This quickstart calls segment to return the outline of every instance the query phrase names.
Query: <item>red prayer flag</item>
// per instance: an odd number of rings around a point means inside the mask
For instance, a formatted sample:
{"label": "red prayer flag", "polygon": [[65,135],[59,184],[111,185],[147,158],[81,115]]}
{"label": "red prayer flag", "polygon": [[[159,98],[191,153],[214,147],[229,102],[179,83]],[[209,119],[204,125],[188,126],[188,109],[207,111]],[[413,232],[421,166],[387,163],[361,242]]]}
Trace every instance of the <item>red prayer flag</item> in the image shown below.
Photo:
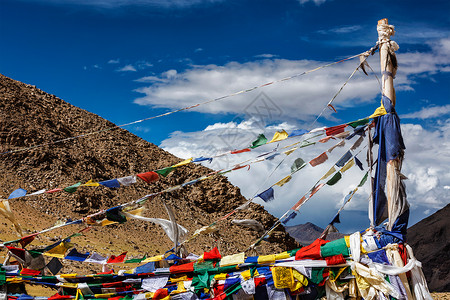
{"label": "red prayer flag", "polygon": [[135,175],[140,178],[146,182],[149,183],[156,181],[159,179],[159,175],[155,172],[151,171],[150,172],[142,173]]}
{"label": "red prayer flag", "polygon": [[162,299],[168,296],[169,294],[168,295],[168,290],[166,289],[160,289],[156,290],[152,298],[153,300]]}
{"label": "red prayer flag", "polygon": [[204,252],[203,257],[204,260],[213,259],[221,259],[222,257],[217,247],[214,247],[211,251],[207,252]]}
{"label": "red prayer flag", "polygon": [[112,256],[108,259],[107,263],[109,264],[116,263],[123,263],[125,259],[127,252],[126,250],[125,252],[124,252],[118,256],[110,255]]}
{"label": "red prayer flag", "polygon": [[333,127],[325,128],[326,134],[328,136],[330,136],[338,134],[344,132],[345,128],[346,126],[347,128],[347,124],[343,124],[341,125],[335,126]]}
{"label": "red prayer flag", "polygon": [[304,195],[292,208],[292,210],[297,210],[302,203],[306,200],[306,198]]}
{"label": "red prayer flag", "polygon": [[254,279],[255,287],[261,286],[266,284],[266,278],[264,277],[255,277]]}
{"label": "red prayer flag", "polygon": [[21,244],[22,248],[24,248],[34,240],[36,236],[36,234],[32,234],[34,235],[31,235],[21,238],[19,242]]}
{"label": "red prayer flag", "polygon": [[58,293],[56,293],[56,294],[48,298],[48,300],[55,300],[66,299],[70,299],[74,296],[68,295],[61,295]]}
{"label": "red prayer flag", "polygon": [[325,137],[319,140],[318,142],[322,143],[326,143],[327,142],[331,139],[336,139],[332,136],[327,136],[329,137]]}
{"label": "red prayer flag", "polygon": [[327,265],[328,266],[332,265],[345,264],[346,262],[345,258],[344,258],[343,254],[340,254],[336,255],[328,257],[325,258]]}
{"label": "red prayer flag", "polygon": [[247,149],[237,150],[231,151],[231,154],[236,154],[246,152],[248,152],[252,150],[249,148],[245,148]]}
{"label": "red prayer flag", "polygon": [[10,252],[18,257],[23,260],[25,260],[25,249],[18,248],[10,246],[6,246]]}
{"label": "red prayer flag", "polygon": [[311,192],[309,196],[310,199],[318,190],[319,190],[326,184],[322,183],[320,184],[315,187],[314,188]]}
{"label": "red prayer flag", "polygon": [[322,259],[320,249],[321,245],[323,245],[329,242],[329,241],[324,240],[320,239],[316,239],[313,243],[308,246],[306,246],[297,251],[295,256],[295,260],[310,259]]}
{"label": "red prayer flag", "polygon": [[171,274],[172,273],[184,273],[193,272],[194,270],[194,262],[189,262],[191,263],[188,263],[180,265],[174,265],[169,268]]}
{"label": "red prayer flag", "polygon": [[38,270],[26,269],[28,268],[24,268],[20,271],[20,275],[24,275],[35,276],[39,275],[42,272]]}
{"label": "red prayer flag", "polygon": [[46,191],[46,193],[53,193],[57,192],[62,191],[62,188],[57,188],[50,190]]}
{"label": "red prayer flag", "polygon": [[326,153],[327,152],[325,152],[321,154],[309,162],[312,167],[314,167],[318,165],[323,163],[324,162],[328,159],[328,157]]}

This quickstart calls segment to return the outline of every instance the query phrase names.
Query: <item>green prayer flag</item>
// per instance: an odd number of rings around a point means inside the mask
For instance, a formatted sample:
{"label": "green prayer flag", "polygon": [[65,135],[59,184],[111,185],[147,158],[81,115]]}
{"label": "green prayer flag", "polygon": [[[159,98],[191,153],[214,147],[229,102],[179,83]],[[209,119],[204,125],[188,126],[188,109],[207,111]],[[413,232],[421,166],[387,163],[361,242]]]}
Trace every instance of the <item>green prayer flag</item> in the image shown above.
{"label": "green prayer flag", "polygon": [[253,144],[249,147],[252,148],[256,148],[267,143],[267,138],[263,135],[265,134],[260,134],[254,142],[251,143]]}
{"label": "green prayer flag", "polygon": [[74,193],[82,183],[80,182],[79,182],[75,184],[70,186],[63,189],[64,191],[70,193]]}
{"label": "green prayer flag", "polygon": [[358,185],[358,187],[362,187],[365,183],[367,180],[368,176],[368,172],[367,171],[365,175],[361,181]]}
{"label": "green prayer flag", "polygon": [[4,270],[0,270],[0,285],[2,285],[3,286],[6,282],[6,271]]}
{"label": "green prayer flag", "polygon": [[214,267],[214,262],[212,261],[205,261],[203,262],[198,262],[194,263],[194,272],[198,272],[201,273],[198,271],[213,269]]}
{"label": "green prayer flag", "polygon": [[368,118],[366,119],[362,119],[352,122],[346,124],[350,126],[353,128],[355,128],[361,125],[365,125],[369,123],[370,119]]}
{"label": "green prayer flag", "polygon": [[139,263],[147,258],[146,257],[145,255],[144,257],[140,258],[129,259],[124,262],[125,263]]}
{"label": "green prayer flag", "polygon": [[294,173],[298,171],[304,167],[306,166],[306,164],[304,160],[300,158],[297,158],[294,162],[291,167],[291,173]]}
{"label": "green prayer flag", "polygon": [[303,141],[301,145],[300,144],[300,148],[306,147],[312,145],[316,144],[315,142]]}
{"label": "green prayer flag", "polygon": [[331,186],[335,184],[342,178],[342,174],[339,172],[338,172],[329,180],[328,180],[326,184]]}
{"label": "green prayer flag", "polygon": [[158,170],[155,171],[155,172],[164,177],[167,177],[170,172],[171,172],[176,168],[172,167],[166,167],[166,168]]}

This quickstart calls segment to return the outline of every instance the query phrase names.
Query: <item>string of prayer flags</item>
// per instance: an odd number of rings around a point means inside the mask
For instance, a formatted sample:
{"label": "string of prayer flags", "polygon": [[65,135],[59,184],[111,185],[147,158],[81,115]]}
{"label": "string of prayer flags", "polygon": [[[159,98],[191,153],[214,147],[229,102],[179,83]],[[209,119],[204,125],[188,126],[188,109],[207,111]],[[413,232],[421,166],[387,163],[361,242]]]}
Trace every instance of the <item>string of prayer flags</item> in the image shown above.
{"label": "string of prayer flags", "polygon": [[293,219],[297,216],[297,212],[295,211],[292,212],[281,222],[286,225],[289,221]]}
{"label": "string of prayer flags", "polygon": [[255,141],[253,141],[250,147],[251,148],[253,149],[258,147],[267,143],[268,140],[267,139],[264,135],[265,134],[259,134],[259,135]]}
{"label": "string of prayer flags", "polygon": [[309,162],[309,164],[313,167],[314,167],[323,163],[328,159],[326,152],[324,152]]}
{"label": "string of prayer flags", "polygon": [[355,156],[354,159],[356,164],[361,170],[362,171],[364,170],[363,166],[360,160]]}
{"label": "string of prayer flags", "polygon": [[351,150],[355,150],[360,146],[364,139],[363,135],[362,137],[361,135],[355,142],[350,149]]}
{"label": "string of prayer flags", "polygon": [[329,171],[327,173],[322,176],[320,180],[323,180],[330,176],[332,174],[336,172],[336,170],[334,166],[332,167],[331,167]]}
{"label": "string of prayer flags", "polygon": [[335,148],[339,147],[343,147],[345,144],[345,140],[340,141],[338,144],[337,144],[328,149],[328,152],[331,153]]}
{"label": "string of prayer flags", "polygon": [[271,143],[284,140],[285,139],[288,137],[288,133],[284,130],[279,131],[275,132],[275,133],[272,139],[269,143]]}
{"label": "string of prayer flags", "polygon": [[270,188],[264,191],[256,196],[257,197],[261,198],[263,201],[268,202],[274,200],[274,191],[272,187],[270,187]]}
{"label": "string of prayer flags", "polygon": [[48,263],[46,266],[50,272],[54,275],[56,275],[63,267],[63,266],[57,257],[53,257]]}
{"label": "string of prayer flags", "polygon": [[291,166],[291,174],[296,172],[305,167],[306,165],[305,161],[301,158],[297,158],[293,163]]}
{"label": "string of prayer flags", "polygon": [[68,249],[73,247],[74,245],[74,244],[64,241],[62,242],[61,242],[55,247],[44,253],[43,254],[47,256],[50,256],[60,258],[64,258],[64,254],[66,253]]}
{"label": "string of prayer flags", "polygon": [[106,216],[107,220],[114,222],[123,223],[127,221],[127,218],[122,214],[121,213],[122,208],[121,206],[117,206],[112,208],[111,208],[106,211]]}
{"label": "string of prayer flags", "polygon": [[125,259],[127,252],[126,250],[125,252],[124,252],[117,256],[113,255],[111,255],[109,259],[108,259],[106,263],[109,264],[123,263]]}

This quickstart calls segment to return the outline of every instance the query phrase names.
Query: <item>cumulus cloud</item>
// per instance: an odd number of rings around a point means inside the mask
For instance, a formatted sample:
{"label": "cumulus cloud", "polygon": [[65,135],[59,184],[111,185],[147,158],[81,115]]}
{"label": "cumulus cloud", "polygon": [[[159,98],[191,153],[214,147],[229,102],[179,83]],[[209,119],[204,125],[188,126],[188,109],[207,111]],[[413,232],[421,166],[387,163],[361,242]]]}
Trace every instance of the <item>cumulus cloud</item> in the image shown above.
{"label": "cumulus cloud", "polygon": [[362,26],[358,25],[349,25],[345,26],[342,26],[329,29],[325,30],[321,30],[317,31],[318,33],[323,34],[343,34],[350,33],[361,30],[362,28]]}
{"label": "cumulus cloud", "polygon": [[437,106],[425,107],[423,108],[419,111],[411,113],[401,115],[400,117],[402,118],[411,119],[425,119],[436,118],[450,114],[450,105],[446,105],[442,106]]}
{"label": "cumulus cloud", "polygon": [[116,70],[116,71],[121,72],[136,72],[137,70],[133,65],[127,64],[129,65],[126,65]]}

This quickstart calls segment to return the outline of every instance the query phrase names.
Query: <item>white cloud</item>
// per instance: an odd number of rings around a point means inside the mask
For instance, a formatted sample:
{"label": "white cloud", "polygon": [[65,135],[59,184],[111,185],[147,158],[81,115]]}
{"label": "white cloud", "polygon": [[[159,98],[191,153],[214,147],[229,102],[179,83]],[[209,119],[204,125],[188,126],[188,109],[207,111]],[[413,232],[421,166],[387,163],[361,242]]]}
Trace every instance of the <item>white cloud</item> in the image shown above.
{"label": "white cloud", "polygon": [[196,48],[194,51],[195,53],[200,52],[204,50],[203,48]]}
{"label": "white cloud", "polygon": [[450,103],[449,105],[439,106],[424,107],[419,111],[411,113],[401,115],[400,118],[413,119],[423,119],[436,118],[450,114]]}
{"label": "white cloud", "polygon": [[345,26],[337,27],[325,30],[321,30],[317,31],[318,33],[323,34],[343,34],[350,33],[358,31],[362,29],[362,26],[358,25],[347,25],[349,26]]}
{"label": "white cloud", "polygon": [[133,65],[127,64],[129,65],[126,65],[116,70],[116,71],[121,72],[136,72],[137,70]]}
{"label": "white cloud", "polygon": [[256,58],[262,58],[266,59],[269,58],[273,58],[278,57],[278,55],[270,54],[261,54],[253,56]]}
{"label": "white cloud", "polygon": [[312,2],[317,5],[320,5],[326,2],[328,0],[298,0],[300,4],[304,4],[308,2]]}
{"label": "white cloud", "polygon": [[106,63],[111,64],[116,64],[120,63],[120,59],[111,59]]}
{"label": "white cloud", "polygon": [[[326,63],[321,61],[307,60],[265,59],[245,63],[231,62],[224,65],[195,65],[185,71],[175,73],[173,69],[156,76],[148,76],[136,80],[142,82],[152,82],[150,86],[142,87],[136,90],[144,96],[135,100],[138,104],[175,109],[217,98],[269,82],[287,77],[313,69]],[[270,85],[255,91],[231,97],[213,104],[200,106],[195,110],[205,113],[237,114],[246,109],[258,95],[259,91],[263,91],[275,103],[283,110],[279,120],[286,119],[309,120],[318,113],[339,89],[357,65],[357,61],[350,61],[289,80]],[[397,90],[413,90],[417,78],[427,75],[431,77],[438,72],[445,72],[450,69],[450,39],[443,39],[430,44],[431,50],[423,53],[416,52],[398,53],[399,69],[396,79]],[[379,86],[372,76],[368,77],[358,72],[336,99],[334,103],[337,108],[349,108],[355,105],[360,105],[371,101],[379,95]],[[370,57],[368,61],[375,70],[379,69],[379,63],[375,57]]]}

